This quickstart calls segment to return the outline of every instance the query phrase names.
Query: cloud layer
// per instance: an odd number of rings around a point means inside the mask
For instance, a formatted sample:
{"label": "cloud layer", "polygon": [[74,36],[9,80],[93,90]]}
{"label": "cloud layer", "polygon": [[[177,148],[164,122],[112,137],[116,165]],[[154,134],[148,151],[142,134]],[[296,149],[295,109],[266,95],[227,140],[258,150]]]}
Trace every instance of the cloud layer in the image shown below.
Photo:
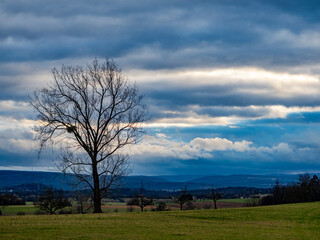
{"label": "cloud layer", "polygon": [[22,0],[15,1],[3,0],[0,4],[0,163],[1,168],[42,167],[51,165],[47,159],[37,160],[32,131],[35,116],[26,101],[35,89],[43,87],[52,79],[50,70],[63,64],[84,65],[96,57],[101,58],[110,57],[115,59],[131,81],[137,83],[152,117],[146,124],[148,134],[143,142],[133,148],[136,173],[151,174],[157,169],[163,173],[189,173],[193,170],[203,174],[204,169],[220,173],[277,171],[294,171],[320,168],[316,160],[319,155],[320,83],[320,36],[319,32],[320,6],[317,1],[222,1],[218,0],[212,1],[108,1],[98,0],[93,3],[85,0],[58,1]]}

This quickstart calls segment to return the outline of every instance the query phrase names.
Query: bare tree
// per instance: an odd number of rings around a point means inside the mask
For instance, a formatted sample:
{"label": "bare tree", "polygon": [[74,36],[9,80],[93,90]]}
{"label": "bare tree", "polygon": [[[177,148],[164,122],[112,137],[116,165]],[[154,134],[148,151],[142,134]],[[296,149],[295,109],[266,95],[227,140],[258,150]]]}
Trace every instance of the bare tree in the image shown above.
{"label": "bare tree", "polygon": [[46,212],[50,214],[51,215],[55,213],[58,210],[71,205],[67,199],[63,197],[63,193],[62,190],[58,191],[56,191],[51,187],[49,187],[40,195],[37,201],[36,203],[35,201],[35,206],[41,210]]}
{"label": "bare tree", "polygon": [[142,100],[142,96],[138,93],[136,85],[130,84],[125,76],[112,60],[107,59],[102,64],[96,59],[85,68],[77,66],[63,66],[60,70],[53,68],[53,80],[48,87],[34,92],[29,101],[36,111],[40,125],[35,128],[40,146],[40,151],[50,143],[51,147],[58,148],[61,160],[59,167],[64,173],[74,173],[78,180],[77,184],[85,183],[93,190],[94,208],[95,213],[101,212],[101,195],[105,192],[124,175],[128,174],[128,156],[123,150],[125,146],[136,143],[140,140],[143,133],[142,123],[146,120],[146,112]]}
{"label": "bare tree", "polygon": [[135,196],[136,197],[132,199],[126,204],[129,205],[134,205],[140,207],[141,212],[143,212],[145,207],[151,205],[153,205],[153,200],[151,197],[150,199],[146,198],[144,194],[143,183],[141,183],[141,186],[140,193]]}
{"label": "bare tree", "polygon": [[214,188],[212,188],[211,191],[211,196],[210,196],[214,203],[214,209],[217,209],[217,200],[221,199],[222,195],[218,193],[215,192]]}
{"label": "bare tree", "polygon": [[183,210],[183,206],[184,204],[193,200],[193,196],[187,192],[187,188],[184,189],[186,190],[181,191],[180,195],[174,200],[180,205],[180,210]]}
{"label": "bare tree", "polygon": [[85,214],[86,213],[93,208],[92,200],[91,196],[87,193],[87,191],[79,189],[74,191],[74,197],[77,203],[76,208],[77,212],[81,214]]}

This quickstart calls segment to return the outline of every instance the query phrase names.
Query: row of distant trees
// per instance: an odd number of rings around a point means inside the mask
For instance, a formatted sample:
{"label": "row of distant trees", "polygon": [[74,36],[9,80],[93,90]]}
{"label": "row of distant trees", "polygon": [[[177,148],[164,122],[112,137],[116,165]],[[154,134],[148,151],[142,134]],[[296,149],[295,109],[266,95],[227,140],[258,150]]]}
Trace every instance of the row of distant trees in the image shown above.
{"label": "row of distant trees", "polygon": [[20,198],[16,195],[12,194],[3,194],[1,195],[0,196],[0,206],[13,205],[25,205],[25,201]]}
{"label": "row of distant trees", "polygon": [[320,201],[320,181],[317,175],[313,175],[312,177],[308,174],[303,174],[299,176],[299,177],[297,182],[285,186],[281,186],[277,180],[276,183],[271,194],[261,199],[261,204],[264,205],[282,204],[291,203],[312,202],[316,201]]}
{"label": "row of distant trees", "polygon": [[[143,212],[145,207],[151,205],[153,205],[153,200],[154,199],[145,197],[145,196],[143,192],[143,188],[142,187],[139,194],[138,194],[126,204],[130,206],[134,205],[140,207],[141,212]],[[187,189],[184,189],[178,196],[174,198],[174,201],[179,204],[180,208],[180,210],[183,210],[183,206],[186,204],[188,205],[189,203],[188,209],[191,209],[192,207],[190,204],[193,199],[193,197],[189,192],[188,194]],[[215,191],[212,187],[211,192],[211,194],[206,195],[206,197],[213,200],[214,204],[214,208],[217,209],[217,200],[221,198],[223,196],[220,194],[215,192]],[[156,210],[161,211],[167,210],[167,207],[165,202],[161,201],[157,207]]]}
{"label": "row of distant trees", "polygon": [[[67,207],[71,207],[72,205],[71,201],[65,196],[63,190],[56,190],[51,187],[49,187],[42,192],[34,203],[35,206],[39,209],[36,213],[38,214],[45,213],[52,215],[58,211],[62,211],[64,213],[68,213],[67,210],[61,210]],[[72,196],[74,197],[72,202],[75,203],[76,211],[79,213],[87,213],[92,207],[92,203],[90,195],[84,192],[78,191]],[[154,205],[153,198],[147,197],[144,195],[144,191],[141,186],[140,193],[130,200],[127,203],[128,206],[138,206],[143,213],[145,207],[150,205]],[[185,209],[194,209],[192,202],[193,196],[185,189],[177,196],[172,199],[179,204],[181,210],[183,210],[185,205],[187,205]],[[4,195],[0,195],[0,205],[23,205],[26,203],[16,195],[12,194],[6,194]],[[217,208],[216,201],[220,198],[220,194],[215,193],[214,189],[211,190],[211,195],[206,196],[212,199],[214,203],[214,208]],[[164,201],[159,201],[158,206],[153,210],[158,211],[164,211],[169,209]]]}

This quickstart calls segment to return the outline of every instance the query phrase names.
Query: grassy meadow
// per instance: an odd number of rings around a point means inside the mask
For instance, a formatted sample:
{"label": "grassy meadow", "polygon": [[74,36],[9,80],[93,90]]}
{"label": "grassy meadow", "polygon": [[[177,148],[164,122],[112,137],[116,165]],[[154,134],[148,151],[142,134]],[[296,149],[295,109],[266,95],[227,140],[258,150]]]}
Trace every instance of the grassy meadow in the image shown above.
{"label": "grassy meadow", "polygon": [[252,239],[319,239],[320,233],[320,202],[312,203],[295,204],[271,206],[246,208],[213,209],[205,210],[179,211],[132,213],[123,212],[96,214],[72,215],[52,215],[0,216],[0,239]]}
{"label": "grassy meadow", "polygon": [[[19,213],[24,213],[24,215],[33,215],[38,209],[34,206],[32,202],[27,202],[26,205],[16,205],[4,206],[0,206],[0,210],[1,210],[3,215],[8,216],[13,216],[18,214]],[[107,213],[116,212],[127,212],[128,207],[125,202],[108,202],[103,204],[102,208],[103,212]],[[217,201],[220,203],[248,203],[250,199],[221,199]],[[180,210],[180,206],[176,203],[172,203],[172,200],[168,199],[167,204],[167,205],[170,209],[171,210]],[[211,201],[206,200],[206,201],[201,200],[197,202],[194,202],[196,208],[202,208],[201,203],[204,204],[211,204],[213,209],[213,202]],[[147,206],[145,209],[150,212],[152,208],[156,208],[156,202],[155,204],[151,206]],[[140,211],[140,208],[136,206],[129,206],[135,210],[133,211]],[[237,207],[232,205],[228,206],[224,206],[223,204],[217,205],[223,207],[221,208],[230,207]],[[69,211],[75,210],[70,207],[66,207],[65,210],[71,210]]]}

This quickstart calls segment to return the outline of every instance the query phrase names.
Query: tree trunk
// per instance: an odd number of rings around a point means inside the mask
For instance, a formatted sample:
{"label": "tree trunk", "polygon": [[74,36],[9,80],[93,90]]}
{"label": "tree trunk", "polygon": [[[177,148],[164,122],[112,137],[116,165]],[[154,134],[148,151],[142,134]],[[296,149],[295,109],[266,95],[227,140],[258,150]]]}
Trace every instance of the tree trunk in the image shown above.
{"label": "tree trunk", "polygon": [[217,209],[216,200],[215,198],[214,201],[214,209]]}
{"label": "tree trunk", "polygon": [[102,213],[101,206],[101,196],[100,191],[96,191],[96,190],[95,188],[94,195],[94,209],[93,213]]}
{"label": "tree trunk", "polygon": [[101,194],[100,187],[99,176],[97,171],[97,167],[96,164],[93,164],[93,168],[92,169],[93,173],[94,187],[94,209],[93,213],[102,213],[101,204]]}
{"label": "tree trunk", "polygon": [[180,209],[182,212],[183,208],[183,204],[180,204]]}

